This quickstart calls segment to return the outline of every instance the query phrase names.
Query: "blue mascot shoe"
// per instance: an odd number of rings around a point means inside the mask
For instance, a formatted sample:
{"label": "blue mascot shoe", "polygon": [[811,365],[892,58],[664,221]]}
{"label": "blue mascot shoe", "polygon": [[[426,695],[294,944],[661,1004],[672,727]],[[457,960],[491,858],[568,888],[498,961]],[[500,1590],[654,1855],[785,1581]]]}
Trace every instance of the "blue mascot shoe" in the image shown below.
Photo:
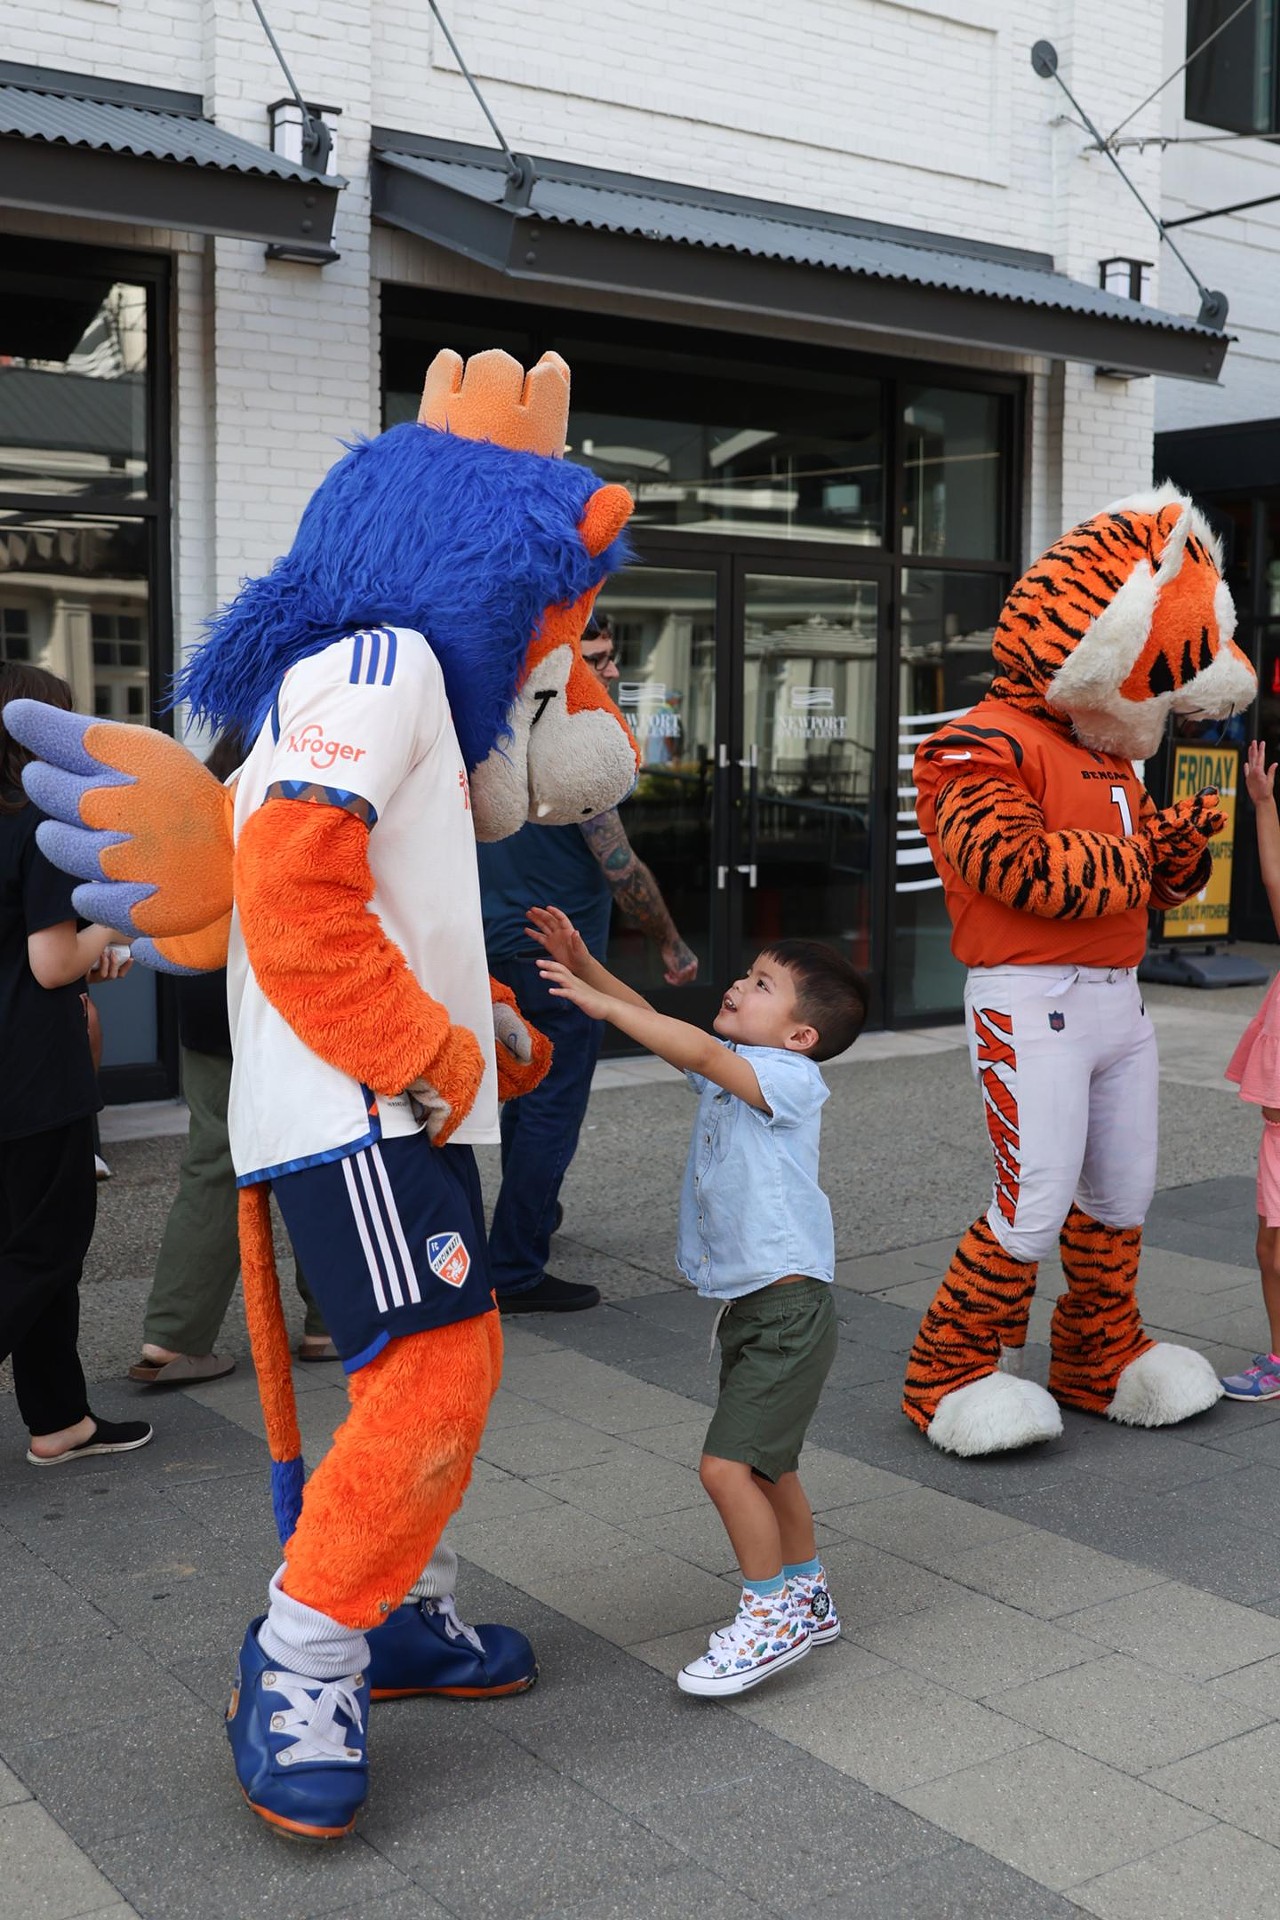
{"label": "blue mascot shoe", "polygon": [[374,1701],[430,1694],[461,1699],[498,1697],[522,1692],[534,1684],[539,1669],[530,1642],[518,1630],[502,1625],[467,1626],[459,1619],[452,1595],[437,1599],[410,1601],[393,1612],[383,1624],[367,1633],[371,1659],[368,1680]]}
{"label": "blue mascot shoe", "polygon": [[239,1784],[251,1808],[270,1824],[290,1837],[316,1841],[335,1840],[350,1832],[367,1792],[365,1707],[369,1696],[366,1673],[324,1683],[272,1666],[257,1641],[263,1615],[250,1624],[240,1654],[238,1672],[225,1719]]}

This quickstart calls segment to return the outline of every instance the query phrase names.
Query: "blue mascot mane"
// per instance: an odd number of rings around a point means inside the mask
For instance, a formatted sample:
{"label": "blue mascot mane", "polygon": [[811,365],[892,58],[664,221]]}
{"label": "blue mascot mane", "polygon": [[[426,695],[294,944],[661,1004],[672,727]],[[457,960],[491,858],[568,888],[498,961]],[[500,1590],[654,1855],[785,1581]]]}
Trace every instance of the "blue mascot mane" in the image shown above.
{"label": "blue mascot mane", "polygon": [[239,727],[251,741],[260,729],[287,669],[350,632],[383,624],[421,630],[440,661],[452,715],[466,763],[474,768],[503,736],[522,661],[548,606],[571,604],[629,557],[622,539],[592,558],[576,529],[587,501],[600,483],[588,470],[555,458],[510,450],[409,422],[353,447],[319,485],[303,514],[292,548],[264,576],[251,580],[208,624],[206,638],[175,678],[172,702],[188,701],[195,718],[214,728]]}

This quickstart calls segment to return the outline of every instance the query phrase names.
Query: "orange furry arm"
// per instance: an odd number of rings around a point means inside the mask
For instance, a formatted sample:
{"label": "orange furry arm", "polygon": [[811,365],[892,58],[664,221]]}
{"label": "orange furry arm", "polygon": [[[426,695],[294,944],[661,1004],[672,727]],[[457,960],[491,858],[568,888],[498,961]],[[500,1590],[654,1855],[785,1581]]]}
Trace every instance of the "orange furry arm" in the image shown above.
{"label": "orange furry arm", "polygon": [[235,850],[235,891],[248,957],[260,990],[304,1043],[326,1062],[378,1093],[399,1093],[416,1081],[428,1080],[449,1106],[454,1124],[471,1108],[483,1074],[483,1057],[475,1037],[465,1028],[451,1026],[447,1010],[423,990],[370,907],[375,888],[368,860],[368,829],[355,815],[336,806],[273,798],[249,818]]}
{"label": "orange furry arm", "polygon": [[1103,917],[1146,905],[1151,892],[1152,846],[1147,828],[1130,837],[1079,830],[1047,831],[1040,808],[1024,787],[996,776],[975,774],[952,778],[939,791],[935,806],[940,851],[969,887],[1014,909],[1047,918],[1073,919]]}

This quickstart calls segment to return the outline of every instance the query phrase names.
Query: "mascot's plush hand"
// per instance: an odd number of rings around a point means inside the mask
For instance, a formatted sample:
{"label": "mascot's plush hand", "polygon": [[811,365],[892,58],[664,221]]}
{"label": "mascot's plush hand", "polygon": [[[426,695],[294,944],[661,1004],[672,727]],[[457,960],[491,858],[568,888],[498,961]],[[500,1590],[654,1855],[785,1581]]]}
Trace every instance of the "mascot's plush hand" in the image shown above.
{"label": "mascot's plush hand", "polygon": [[[474,1091],[483,1076],[485,1066],[484,1057],[474,1034],[466,1027],[449,1025],[436,1055],[423,1073],[405,1088],[416,1118],[425,1122],[432,1144],[443,1147],[470,1110],[474,1100]],[[451,1085],[466,1090],[465,1097],[452,1097],[442,1089]]]}
{"label": "mascot's plush hand", "polygon": [[527,1022],[518,1010],[514,995],[508,987],[491,977],[490,982],[497,1056],[499,1100],[504,1102],[529,1092],[541,1082],[550,1067],[553,1049],[550,1041]]}
{"label": "mascot's plush hand", "polygon": [[133,957],[160,970],[185,974],[225,966],[232,897],[231,796],[189,751],[170,738],[149,728],[95,720],[26,699],[5,706],[5,726],[13,736],[40,756],[24,769],[23,782],[30,799],[50,817],[37,830],[39,845],[53,864],[82,879],[72,898],[80,915],[133,936]]}
{"label": "mascot's plush hand", "polygon": [[1147,824],[1152,841],[1156,861],[1179,863],[1189,859],[1197,859],[1210,841],[1225,831],[1226,819],[1218,807],[1219,796],[1216,789],[1210,788],[1156,812]]}

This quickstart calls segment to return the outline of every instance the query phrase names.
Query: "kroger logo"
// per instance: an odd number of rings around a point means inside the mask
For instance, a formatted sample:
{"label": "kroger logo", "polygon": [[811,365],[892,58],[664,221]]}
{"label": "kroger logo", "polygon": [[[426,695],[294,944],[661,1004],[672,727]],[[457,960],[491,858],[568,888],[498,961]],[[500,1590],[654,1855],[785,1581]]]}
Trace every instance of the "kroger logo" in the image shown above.
{"label": "kroger logo", "polygon": [[287,745],[289,751],[307,756],[314,769],[327,772],[339,761],[353,762],[364,756],[367,750],[334,740],[325,740],[323,728],[317,723],[309,723],[299,731],[288,736]]}

